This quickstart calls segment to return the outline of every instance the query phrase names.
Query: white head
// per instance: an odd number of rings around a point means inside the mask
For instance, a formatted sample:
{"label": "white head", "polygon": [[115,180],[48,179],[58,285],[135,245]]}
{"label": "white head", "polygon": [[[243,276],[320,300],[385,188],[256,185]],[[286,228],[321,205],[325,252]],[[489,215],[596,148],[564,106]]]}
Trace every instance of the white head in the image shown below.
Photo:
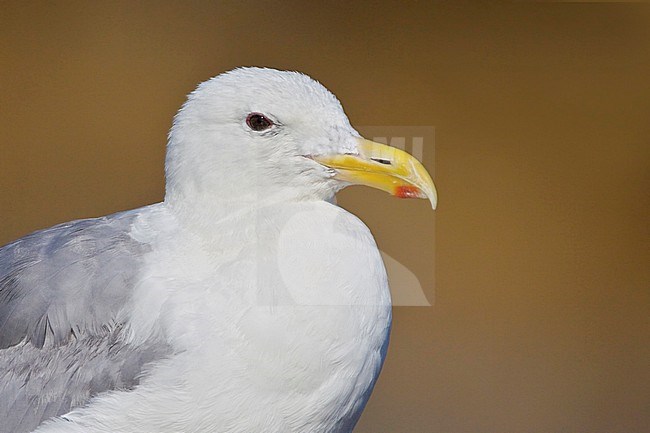
{"label": "white head", "polygon": [[[374,178],[372,182],[360,179],[370,165],[386,172],[387,159],[403,156],[385,146],[363,140],[351,125],[338,99],[322,85],[304,74],[263,68],[240,68],[217,76],[199,85],[176,115],[169,137],[166,162],[166,202],[217,207],[248,205],[265,201],[324,200],[331,198],[336,191],[352,183],[363,183],[389,190],[387,186],[379,186]],[[362,170],[353,166],[361,161],[365,164]],[[351,166],[351,159],[342,162],[340,158],[355,158]],[[400,181],[402,185],[414,185],[410,182]],[[422,195],[430,195],[428,190]]]}

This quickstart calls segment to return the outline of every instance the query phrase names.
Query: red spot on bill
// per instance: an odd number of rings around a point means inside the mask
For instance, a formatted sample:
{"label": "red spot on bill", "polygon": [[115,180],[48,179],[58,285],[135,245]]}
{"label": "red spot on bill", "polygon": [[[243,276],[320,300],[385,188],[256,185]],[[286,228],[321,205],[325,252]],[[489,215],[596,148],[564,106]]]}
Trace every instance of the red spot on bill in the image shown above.
{"label": "red spot on bill", "polygon": [[421,193],[420,189],[414,186],[399,186],[395,188],[395,193],[394,195],[400,198],[417,198],[422,197],[422,193]]}

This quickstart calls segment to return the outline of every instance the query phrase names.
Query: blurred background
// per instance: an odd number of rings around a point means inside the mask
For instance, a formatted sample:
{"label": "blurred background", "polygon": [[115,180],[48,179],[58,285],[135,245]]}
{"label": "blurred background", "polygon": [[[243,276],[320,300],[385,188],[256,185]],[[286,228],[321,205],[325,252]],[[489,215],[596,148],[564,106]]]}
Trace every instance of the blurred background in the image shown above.
{"label": "blurred background", "polygon": [[321,81],[340,98],[354,126],[435,126],[435,143],[424,144],[424,163],[434,174],[441,202],[434,213],[425,201],[396,199],[377,191],[356,187],[340,193],[339,203],[366,221],[382,250],[416,275],[432,307],[396,307],[391,345],[384,370],[356,433],[423,432],[462,433],[551,432],[620,433],[647,432],[650,425],[650,79],[650,4],[453,4],[365,2],[344,3],[284,2],[66,2],[1,2],[0,15],[0,243],[69,219],[102,215],[159,201],[163,198],[163,168],[166,134],[175,111],[198,82],[239,65],[256,65],[303,71]]}

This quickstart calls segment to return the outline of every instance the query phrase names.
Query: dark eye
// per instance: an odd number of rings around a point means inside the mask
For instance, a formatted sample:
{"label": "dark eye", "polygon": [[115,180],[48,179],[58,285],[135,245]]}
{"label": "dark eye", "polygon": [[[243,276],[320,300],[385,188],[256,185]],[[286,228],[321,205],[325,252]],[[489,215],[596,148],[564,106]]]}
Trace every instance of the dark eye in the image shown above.
{"label": "dark eye", "polygon": [[250,113],[246,119],[246,123],[252,130],[257,131],[263,131],[273,126],[273,122],[263,115],[259,113]]}

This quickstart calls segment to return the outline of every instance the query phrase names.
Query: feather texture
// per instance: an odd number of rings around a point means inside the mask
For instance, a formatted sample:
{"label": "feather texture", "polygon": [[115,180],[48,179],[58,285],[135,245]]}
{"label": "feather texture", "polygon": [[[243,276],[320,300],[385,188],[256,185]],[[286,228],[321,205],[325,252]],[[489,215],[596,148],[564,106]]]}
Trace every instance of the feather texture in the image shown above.
{"label": "feather texture", "polygon": [[134,281],[138,278],[143,255],[149,248],[129,237],[129,229],[136,215],[134,211],[100,218],[75,221],[30,234],[0,249],[0,402],[0,432],[15,433],[31,431],[44,420],[64,413],[87,402],[93,396],[111,389],[132,389],[137,383],[145,365],[170,354],[170,347],[163,342],[153,340],[137,347],[123,342],[122,333],[123,324],[118,322],[118,316],[132,297]]}

